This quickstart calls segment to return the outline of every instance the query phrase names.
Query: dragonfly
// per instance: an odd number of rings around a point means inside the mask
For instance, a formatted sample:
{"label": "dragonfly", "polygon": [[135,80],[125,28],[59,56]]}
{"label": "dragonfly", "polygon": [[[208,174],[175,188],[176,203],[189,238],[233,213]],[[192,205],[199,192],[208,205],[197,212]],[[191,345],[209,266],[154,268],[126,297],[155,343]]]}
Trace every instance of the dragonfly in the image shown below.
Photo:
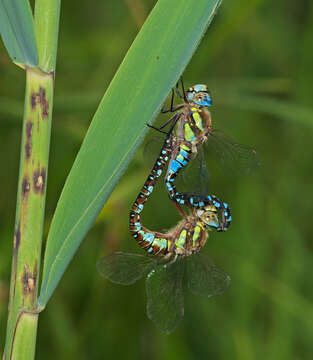
{"label": "dragonfly", "polygon": [[222,294],[230,287],[231,279],[229,275],[215,266],[211,259],[204,253],[197,253],[190,256],[182,257],[178,258],[175,262],[170,262],[164,265],[163,259],[155,256],[149,256],[136,253],[120,252],[116,252],[102,258],[97,264],[98,272],[113,283],[124,285],[130,285],[134,283],[138,280],[145,277],[146,295],[147,299],[146,306],[147,317],[157,326],[161,332],[168,334],[174,331],[178,326],[182,320],[184,315],[184,292],[187,288],[193,294],[209,297]]}
{"label": "dragonfly", "polygon": [[230,208],[227,203],[219,199],[214,195],[197,195],[197,200],[200,204],[196,207],[192,205],[193,201],[193,193],[186,194],[186,198],[190,196],[189,200],[186,204],[189,214],[185,213],[179,204],[175,204],[183,219],[175,228],[165,234],[149,230],[142,225],[141,216],[145,204],[152,192],[165,167],[171,156],[173,149],[176,145],[176,140],[173,133],[170,131],[165,140],[159,155],[152,169],[140,191],[130,210],[129,227],[131,234],[142,248],[147,251],[148,254],[159,255],[177,258],[179,256],[187,256],[199,251],[205,242],[197,240],[206,238],[207,230],[226,231],[230,224],[231,220]]}
{"label": "dragonfly", "polygon": [[202,202],[196,197],[189,194],[178,192],[176,185],[176,179],[179,173],[187,166],[191,159],[197,158],[203,173],[208,171],[206,169],[207,153],[209,158],[215,158],[228,175],[234,176],[250,174],[259,168],[259,160],[256,151],[252,147],[240,144],[234,141],[223,132],[212,127],[212,122],[210,113],[207,109],[212,105],[212,101],[206,85],[198,84],[191,87],[186,92],[184,88],[183,81],[181,81],[182,91],[182,95],[176,86],[176,94],[185,102],[177,106],[173,107],[174,97],[174,91],[172,91],[171,105],[168,110],[162,110],[163,113],[170,112],[176,113],[164,124],[159,128],[152,127],[162,132],[162,129],[169,124],[171,124],[170,131],[174,131],[177,141],[177,146],[173,151],[165,178],[165,183],[170,199],[178,204],[185,205],[191,200],[190,205],[195,207],[202,206]]}
{"label": "dragonfly", "polygon": [[167,163],[171,161],[181,146],[181,140],[173,131],[177,121],[173,121],[158,157],[153,167],[130,210],[129,228],[131,234],[142,248],[146,251],[146,255],[119,252],[108,255],[101,259],[98,264],[98,270],[105,277],[113,282],[126,285],[132,284],[139,279],[146,276],[147,307],[147,315],[163,332],[170,333],[175,329],[183,318],[184,308],[183,290],[185,286],[194,293],[211,296],[223,293],[228,287],[230,283],[230,278],[227,274],[215,267],[212,261],[200,253],[208,238],[208,232],[213,230],[226,231],[232,221],[228,204],[213,195],[189,193],[183,194],[186,200],[187,214],[176,201],[175,205],[182,216],[182,220],[172,229],[164,233],[149,230],[142,225],[141,214],[147,201],[151,194]]}
{"label": "dragonfly", "polygon": [[[163,333],[169,333],[174,331],[181,321],[184,313],[184,288],[188,288],[191,292],[209,297],[215,295],[222,294],[228,287],[230,283],[230,277],[224,272],[216,267],[210,259],[200,252],[208,238],[208,232],[213,230],[226,231],[229,225],[230,209],[228,205],[213,195],[201,195],[202,206],[196,207],[191,206],[191,201],[186,203],[189,214],[187,214],[177,205],[183,218],[174,228],[164,233],[149,230],[142,225],[141,218],[141,213],[172,153],[176,145],[175,137],[171,131],[165,140],[159,155],[148,177],[131,208],[129,228],[132,235],[141,247],[146,251],[146,255],[123,252],[116,252],[103,257],[97,264],[99,272],[106,278],[115,283],[129,285],[146,276],[147,315]],[[221,209],[226,206],[225,211]]]}

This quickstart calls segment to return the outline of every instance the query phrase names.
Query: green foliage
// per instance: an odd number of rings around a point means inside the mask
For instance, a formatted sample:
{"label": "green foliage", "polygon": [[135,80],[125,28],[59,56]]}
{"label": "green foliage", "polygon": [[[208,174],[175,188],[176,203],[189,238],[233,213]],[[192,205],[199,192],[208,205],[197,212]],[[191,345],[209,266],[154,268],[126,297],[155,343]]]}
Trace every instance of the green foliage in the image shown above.
{"label": "green foliage", "polygon": [[9,54],[13,62],[27,65],[36,66],[38,63],[38,57],[35,36],[32,13],[28,0],[0,0],[0,33]]}
{"label": "green foliage", "polygon": [[[106,358],[141,359],[265,359],[276,360],[310,359],[312,352],[312,281],[309,274],[313,264],[311,219],[313,190],[311,176],[313,154],[311,124],[313,83],[312,68],[313,4],[309,1],[277,0],[254,1],[243,18],[242,13],[248,2],[228,0],[223,3],[210,29],[185,71],[184,78],[187,86],[200,82],[208,84],[213,96],[212,118],[214,124],[238,141],[256,147],[261,157],[262,169],[257,177],[234,180],[212,171],[212,192],[231,204],[234,221],[227,234],[211,234],[206,249],[218,267],[230,274],[233,283],[225,294],[209,299],[189,295],[185,299],[185,315],[180,327],[170,336],[161,336],[146,316],[144,280],[127,287],[110,284],[97,273],[96,262],[104,255],[115,250],[131,250],[143,253],[128,233],[128,211],[150,169],[143,164],[140,147],[86,238],[45,311],[40,315],[37,357],[47,359],[101,359]],[[86,131],[93,112],[137,32],[137,23],[132,16],[132,4],[139,4],[135,13],[144,18],[155,4],[155,0],[119,1],[63,2],[61,34],[57,72],[55,106],[48,185],[46,234],[49,227],[59,195]],[[8,302],[8,280],[10,271],[20,136],[20,110],[23,106],[24,74],[14,68],[3,50],[0,56],[0,160],[5,170],[0,178],[1,197],[0,210],[0,348],[3,348]],[[160,184],[144,211],[144,224],[155,230],[170,228],[179,218]],[[158,121],[163,122],[168,118],[163,115]]]}

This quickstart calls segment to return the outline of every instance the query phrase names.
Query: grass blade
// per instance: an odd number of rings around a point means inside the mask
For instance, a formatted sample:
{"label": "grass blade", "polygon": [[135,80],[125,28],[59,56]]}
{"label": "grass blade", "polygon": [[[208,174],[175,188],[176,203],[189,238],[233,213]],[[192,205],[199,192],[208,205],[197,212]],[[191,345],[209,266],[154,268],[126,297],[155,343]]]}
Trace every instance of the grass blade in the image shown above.
{"label": "grass blade", "polygon": [[38,58],[36,42],[33,22],[33,18],[30,6],[28,0],[0,0],[0,32],[4,43],[13,62],[33,66],[37,66],[38,62]]}

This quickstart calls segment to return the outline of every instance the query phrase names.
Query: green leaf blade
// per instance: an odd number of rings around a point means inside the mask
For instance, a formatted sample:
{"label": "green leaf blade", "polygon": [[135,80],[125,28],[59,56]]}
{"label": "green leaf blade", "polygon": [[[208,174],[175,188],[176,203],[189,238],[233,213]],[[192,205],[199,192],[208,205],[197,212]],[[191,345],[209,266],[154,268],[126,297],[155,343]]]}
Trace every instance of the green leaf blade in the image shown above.
{"label": "green leaf blade", "polygon": [[44,263],[42,286],[39,299],[40,306],[45,306],[76,250],[122,174],[147,130],[146,123],[151,123],[158,113],[165,99],[189,61],[206,29],[214,15],[220,0],[182,0],[171,2],[159,0],[128,52],[99,106],[69,175],[59,200],[49,233]]}
{"label": "green leaf blade", "polygon": [[28,0],[0,0],[0,33],[9,54],[13,62],[36,67],[38,64],[38,56],[35,35],[32,12]]}

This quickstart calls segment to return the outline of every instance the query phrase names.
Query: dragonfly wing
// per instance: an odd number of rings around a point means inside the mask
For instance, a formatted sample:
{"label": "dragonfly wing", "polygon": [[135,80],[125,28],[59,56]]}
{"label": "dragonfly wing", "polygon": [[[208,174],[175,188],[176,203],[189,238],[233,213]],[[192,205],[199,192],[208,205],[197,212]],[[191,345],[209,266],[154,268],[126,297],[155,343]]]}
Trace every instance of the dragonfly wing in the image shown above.
{"label": "dragonfly wing", "polygon": [[164,143],[165,139],[165,134],[163,137],[154,135],[155,136],[149,136],[145,141],[143,148],[143,158],[144,162],[149,168],[152,167],[160,153],[160,151]]}
{"label": "dragonfly wing", "polygon": [[231,280],[228,274],[221,270],[217,268],[209,257],[202,253],[201,253],[188,257],[186,260],[187,266],[186,270],[187,286],[191,292],[197,295],[201,295],[209,297],[215,295],[221,294],[226,291],[230,284]]}
{"label": "dragonfly wing", "polygon": [[203,151],[203,147],[198,148],[198,154],[196,158],[192,159],[181,171],[177,178],[176,183],[178,191],[183,192],[188,192],[204,194],[208,194],[210,186],[210,171],[206,164],[205,157]]}
{"label": "dragonfly wing", "polygon": [[116,252],[102,258],[97,264],[97,268],[101,275],[113,282],[118,284],[127,285],[132,284],[141,278],[147,275],[157,264],[156,260],[140,254],[134,253],[120,252]]}
{"label": "dragonfly wing", "polygon": [[165,333],[170,333],[175,330],[182,319],[184,314],[184,302],[182,282],[184,269],[182,261],[176,261],[174,264],[159,266],[149,274],[146,280],[147,306],[147,315],[149,319],[153,321],[160,330]]}
{"label": "dragonfly wing", "polygon": [[220,130],[213,130],[210,134],[205,144],[206,150],[206,158],[213,157],[226,173],[234,177],[244,175],[248,175],[256,171],[260,165],[259,159],[255,149],[249,146],[237,143],[230,138],[230,137]]}

